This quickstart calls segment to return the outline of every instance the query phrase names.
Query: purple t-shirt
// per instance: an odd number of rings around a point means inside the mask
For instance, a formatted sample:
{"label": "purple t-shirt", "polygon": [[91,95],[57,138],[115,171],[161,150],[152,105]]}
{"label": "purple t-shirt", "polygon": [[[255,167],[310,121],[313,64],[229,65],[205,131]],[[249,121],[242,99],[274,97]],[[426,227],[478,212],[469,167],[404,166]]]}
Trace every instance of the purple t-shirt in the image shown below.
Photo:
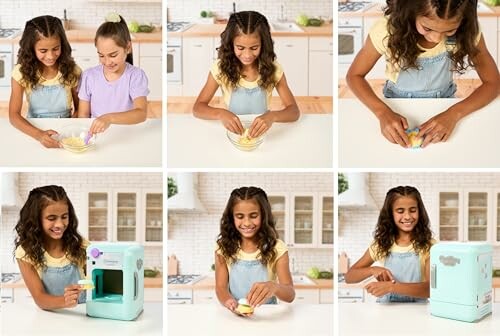
{"label": "purple t-shirt", "polygon": [[99,65],[88,69],[83,72],[80,83],[78,95],[79,99],[90,102],[91,117],[95,118],[108,113],[115,112],[124,112],[133,109],[133,100],[142,96],[146,97],[149,93],[148,84],[148,80],[143,70],[126,62],[126,68],[120,78],[112,82],[108,82],[104,75],[103,65]]}

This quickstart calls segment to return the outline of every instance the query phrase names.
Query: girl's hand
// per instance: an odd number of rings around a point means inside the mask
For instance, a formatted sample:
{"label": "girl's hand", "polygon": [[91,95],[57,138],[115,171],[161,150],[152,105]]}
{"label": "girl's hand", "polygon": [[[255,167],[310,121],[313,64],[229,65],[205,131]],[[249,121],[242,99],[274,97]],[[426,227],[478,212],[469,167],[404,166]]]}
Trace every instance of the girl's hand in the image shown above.
{"label": "girl's hand", "polygon": [[366,285],[365,288],[367,292],[377,297],[380,297],[386,294],[393,292],[393,288],[394,282],[390,281],[381,281],[377,282],[372,282]]}
{"label": "girl's hand", "polygon": [[253,138],[254,138],[258,137],[266,132],[272,125],[274,121],[269,111],[255,118],[250,127],[249,132],[249,136]]}
{"label": "girl's hand", "polygon": [[389,140],[392,143],[396,143],[405,148],[409,147],[410,143],[407,135],[405,131],[408,127],[408,123],[406,118],[392,111],[387,111],[379,117],[380,127],[381,131],[385,138]]}
{"label": "girl's hand", "polygon": [[251,289],[247,295],[247,299],[249,304],[254,308],[265,303],[269,299],[275,295],[276,289],[276,284],[270,280],[266,282],[260,282],[254,283]]}
{"label": "girl's hand", "polygon": [[223,111],[219,116],[220,121],[222,122],[225,128],[233,133],[241,135],[244,131],[244,128],[239,118],[233,113],[229,111],[225,110],[223,110]]}
{"label": "girl's hand", "polygon": [[61,146],[59,142],[53,138],[51,137],[58,134],[56,131],[49,129],[51,130],[46,130],[41,133],[37,140],[45,147],[48,148],[60,148]]}
{"label": "girl's hand", "polygon": [[430,143],[434,143],[443,142],[447,141],[449,137],[453,131],[459,119],[458,115],[452,111],[448,110],[433,117],[424,123],[419,127],[420,129],[419,136],[423,136],[424,140],[421,147],[426,147]]}
{"label": "girl's hand", "polygon": [[78,303],[78,299],[79,295],[82,290],[81,286],[79,285],[70,285],[65,287],[64,292],[64,306],[65,308],[69,308],[76,307]]}
{"label": "girl's hand", "polygon": [[231,299],[226,300],[223,305],[228,309],[233,312],[234,312],[238,305],[237,301],[233,298],[229,298]]}
{"label": "girl's hand", "polygon": [[91,126],[89,131],[91,134],[95,134],[104,132],[110,126],[110,122],[108,116],[106,115],[102,115],[94,120]]}
{"label": "girl's hand", "polygon": [[378,281],[388,281],[393,282],[395,281],[394,277],[389,269],[382,267],[376,266],[372,266],[371,268],[372,274],[376,279]]}

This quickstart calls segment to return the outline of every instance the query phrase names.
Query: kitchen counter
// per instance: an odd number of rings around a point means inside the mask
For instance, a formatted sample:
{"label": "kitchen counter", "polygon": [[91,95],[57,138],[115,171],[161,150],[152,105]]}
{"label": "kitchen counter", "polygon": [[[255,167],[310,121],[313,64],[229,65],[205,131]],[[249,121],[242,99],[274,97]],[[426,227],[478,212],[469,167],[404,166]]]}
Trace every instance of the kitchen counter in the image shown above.
{"label": "kitchen counter", "polygon": [[[183,32],[168,32],[168,37],[218,37],[224,30],[226,26],[225,24],[195,24]],[[333,24],[326,24],[319,27],[300,27],[304,32],[281,32],[271,31],[272,37],[280,37],[284,36],[291,37],[317,37],[321,36],[328,37],[333,37]]]}
{"label": "kitchen counter", "polygon": [[237,167],[244,168],[283,167],[292,168],[331,168],[333,163],[333,129],[332,114],[314,114],[302,115],[298,121],[291,123],[274,123],[265,136],[263,143],[256,150],[248,152],[240,151],[229,142],[225,129],[220,121],[198,119],[191,115],[169,114],[167,118],[167,144],[168,158],[167,163],[169,168],[233,168]]}
{"label": "kitchen counter", "polygon": [[[80,153],[73,153],[63,149],[45,148],[40,143],[12,126],[7,118],[0,118],[0,140],[2,144],[0,148],[0,166],[4,167],[21,166],[57,166],[61,167],[72,166],[87,166],[94,167],[99,166],[122,167],[162,167],[162,119],[148,119],[144,122],[136,125],[111,125],[103,134],[98,134],[95,147],[86,152]],[[77,124],[90,126],[92,119],[84,118],[64,118],[60,119],[46,118],[28,119],[32,124],[42,129],[52,129],[57,131],[67,124]]]}
{"label": "kitchen counter", "polygon": [[[374,277],[369,277],[363,281],[356,283],[348,283],[342,282],[338,283],[338,287],[341,288],[363,288],[369,283],[375,281]],[[492,282],[492,287],[495,288],[500,288],[500,277],[493,277]]]}
{"label": "kitchen counter", "polygon": [[[152,278],[145,277],[144,280],[144,288],[163,288],[163,280],[161,276],[160,277]],[[27,288],[23,279],[20,279],[19,281],[11,283],[4,283],[0,284],[0,287],[5,288]]]}
{"label": "kitchen counter", "polygon": [[361,303],[340,303],[338,308],[339,312],[339,335],[348,336],[368,335],[372,336],[407,335],[448,335],[459,336],[482,335],[497,335],[500,328],[500,304],[493,304],[493,314],[486,317],[478,323],[470,323],[437,317],[430,315],[430,304],[406,303],[394,304]]}
{"label": "kitchen counter", "polygon": [[[339,99],[339,129],[339,168],[417,168],[428,167],[451,168],[500,168],[500,156],[494,154],[498,152],[498,125],[500,125],[500,99],[498,98],[487,106],[463,118],[457,125],[447,142],[430,145],[423,149],[406,149],[396,144],[392,144],[381,134],[379,122],[375,115],[357,99]],[[459,101],[458,99],[385,99],[384,101],[396,112],[401,114],[407,118],[410,128],[415,127]]]}
{"label": "kitchen counter", "polygon": [[253,316],[247,318],[236,315],[217,303],[217,304],[182,305],[169,305],[168,310],[167,334],[171,335],[236,336],[275,335],[300,335],[329,336],[333,335],[333,305],[286,304],[270,305],[264,305],[256,309]]}
{"label": "kitchen counter", "polygon": [[111,335],[118,332],[121,336],[130,335],[162,335],[162,303],[145,303],[143,312],[135,321],[123,321],[90,317],[86,315],[86,304],[81,304],[74,308],[68,309],[62,309],[54,311],[45,311],[40,309],[33,303],[20,304],[13,303],[11,304],[2,304],[0,318],[1,322],[0,327],[0,334],[5,336],[18,335],[45,335],[49,336],[58,335]]}

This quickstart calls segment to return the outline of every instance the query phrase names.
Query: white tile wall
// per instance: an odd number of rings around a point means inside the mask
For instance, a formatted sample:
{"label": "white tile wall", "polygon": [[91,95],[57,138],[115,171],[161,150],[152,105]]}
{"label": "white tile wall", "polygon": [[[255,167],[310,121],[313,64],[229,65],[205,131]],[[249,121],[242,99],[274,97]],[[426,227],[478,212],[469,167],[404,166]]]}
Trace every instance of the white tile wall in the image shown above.
{"label": "white tile wall", "polygon": [[251,10],[258,11],[264,15],[270,20],[275,20],[279,18],[281,14],[281,8],[283,5],[283,15],[286,20],[293,21],[298,15],[303,13],[309,16],[320,16],[326,18],[331,18],[333,14],[333,3],[329,0],[284,0],[280,1],[264,0],[256,0],[252,1],[248,0],[204,0],[200,1],[180,0],[169,0],[167,3],[169,21],[193,21],[199,18],[201,10],[209,10],[217,14],[217,16],[228,17],[233,8],[232,5],[234,1],[236,5],[236,11]]}
{"label": "white tile wall", "polygon": [[[438,232],[438,223],[432,222],[436,216],[438,197],[438,191],[449,188],[500,188],[500,173],[370,173],[370,187],[371,193],[378,207],[382,207],[386,192],[392,187],[400,185],[410,185],[416,187],[420,192],[427,211],[431,219],[432,232]],[[356,262],[365,252],[372,239],[379,212],[378,210],[364,210],[360,209],[354,210],[339,209],[339,251],[346,251],[350,260],[350,265]],[[494,247],[493,263],[494,267],[500,267],[500,247]]]}
{"label": "white tile wall", "polygon": [[[199,197],[207,210],[208,214],[169,213],[168,226],[168,255],[175,254],[179,262],[179,272],[186,274],[192,273],[199,274],[207,273],[214,262],[215,241],[219,232],[219,221],[230,193],[235,188],[252,185],[260,187],[270,194],[274,192],[333,192],[333,175],[328,173],[199,173]],[[333,268],[333,249],[291,249],[289,253],[290,259],[294,258],[296,271],[305,273],[312,265],[327,269]]]}
{"label": "white tile wall", "polygon": [[135,20],[142,24],[148,24],[153,23],[160,24],[162,20],[162,16],[161,3],[125,3],[121,2],[109,3],[98,3],[86,0],[58,1],[60,0],[0,0],[0,27],[19,28],[24,28],[25,22],[36,16],[45,15],[52,15],[58,17],[63,18],[63,10],[67,9],[67,17],[70,21],[73,29],[80,28],[95,28],[103,22],[106,15],[110,12],[116,12],[122,15],[127,22]]}
{"label": "white tile wall", "polygon": [[[22,200],[25,201],[30,190],[36,187],[51,184],[60,185],[64,187],[77,213],[77,218],[82,218],[81,212],[85,210],[83,209],[84,195],[82,190],[89,188],[98,188],[102,189],[111,188],[162,188],[162,173],[75,173],[63,172],[61,173],[19,173],[19,193]],[[0,263],[2,272],[18,272],[17,265],[13,259],[13,252],[14,246],[13,242],[15,237],[14,228],[17,222],[20,209],[14,208],[2,208],[2,214],[0,226]],[[162,267],[162,247],[145,247],[145,267]]]}

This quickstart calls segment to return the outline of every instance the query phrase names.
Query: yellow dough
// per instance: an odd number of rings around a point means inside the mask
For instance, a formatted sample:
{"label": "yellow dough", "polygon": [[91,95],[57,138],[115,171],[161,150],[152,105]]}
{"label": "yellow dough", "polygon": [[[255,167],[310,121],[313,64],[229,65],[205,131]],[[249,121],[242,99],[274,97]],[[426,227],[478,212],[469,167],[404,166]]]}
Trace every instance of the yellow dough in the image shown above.
{"label": "yellow dough", "polygon": [[256,143],[256,139],[255,138],[251,138],[248,134],[249,133],[249,129],[245,129],[243,134],[240,138],[238,142],[241,145],[246,146],[250,146],[255,144]]}
{"label": "yellow dough", "polygon": [[419,132],[418,128],[407,132],[408,138],[410,142],[411,147],[414,148],[419,148],[423,142],[423,138],[419,138],[418,136]]}
{"label": "yellow dough", "polygon": [[255,311],[254,310],[251,306],[239,304],[237,308],[238,312],[240,312],[242,314],[251,314]]}
{"label": "yellow dough", "polygon": [[84,140],[78,137],[66,137],[68,138],[64,138],[62,141],[63,144],[76,147],[80,147],[85,146]]}

